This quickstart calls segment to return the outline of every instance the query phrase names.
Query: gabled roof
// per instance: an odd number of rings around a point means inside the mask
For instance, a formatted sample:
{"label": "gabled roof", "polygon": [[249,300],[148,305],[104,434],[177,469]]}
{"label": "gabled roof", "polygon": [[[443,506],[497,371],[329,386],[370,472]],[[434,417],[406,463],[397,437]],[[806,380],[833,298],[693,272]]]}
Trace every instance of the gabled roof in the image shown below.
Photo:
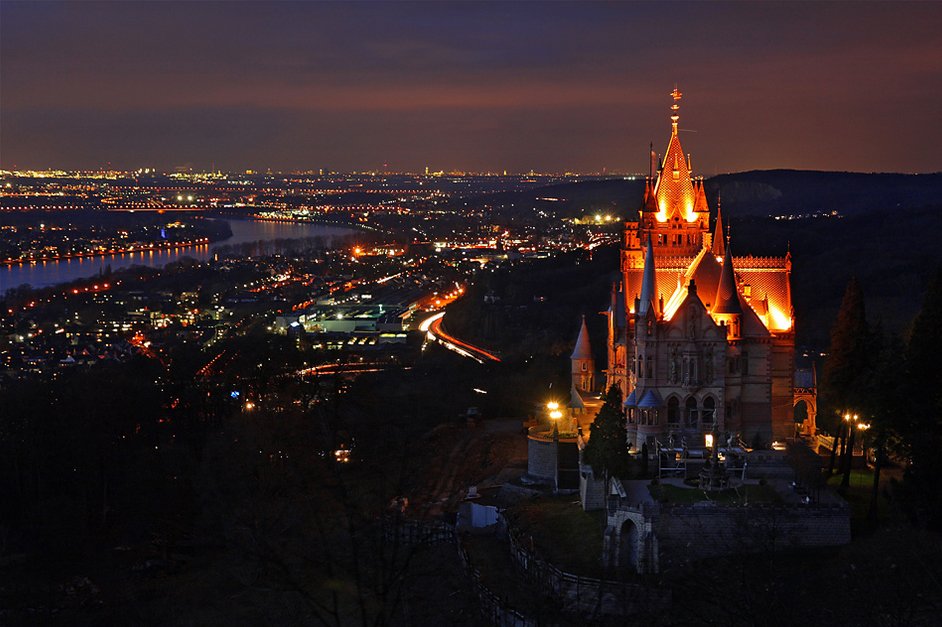
{"label": "gabled roof", "polygon": [[624,407],[636,407],[637,403],[636,390],[632,390],[623,404]]}
{"label": "gabled roof", "polygon": [[740,295],[740,305],[743,313],[742,320],[742,330],[741,332],[744,337],[768,337],[770,332],[752,306],[743,302]]}
{"label": "gabled roof", "polygon": [[574,384],[571,388],[571,397],[569,407],[573,409],[585,409],[585,405],[580,393],[579,393]]}
{"label": "gabled roof", "polygon": [[637,406],[640,408],[656,408],[664,405],[663,400],[655,389],[648,389]]}

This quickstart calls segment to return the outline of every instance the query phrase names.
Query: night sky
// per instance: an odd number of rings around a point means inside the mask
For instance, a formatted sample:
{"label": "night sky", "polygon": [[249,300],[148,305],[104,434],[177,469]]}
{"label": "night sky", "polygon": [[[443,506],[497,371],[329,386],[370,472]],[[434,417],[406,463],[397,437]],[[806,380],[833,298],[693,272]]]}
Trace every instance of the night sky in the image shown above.
{"label": "night sky", "polygon": [[669,93],[676,82],[684,93],[681,110],[682,139],[698,174],[782,167],[835,170],[925,172],[942,170],[942,3],[659,4],[535,3],[495,4],[367,3],[22,3],[0,2],[0,168],[190,167],[360,170],[365,169],[432,170],[644,171],[649,140],[662,152],[669,136]]}

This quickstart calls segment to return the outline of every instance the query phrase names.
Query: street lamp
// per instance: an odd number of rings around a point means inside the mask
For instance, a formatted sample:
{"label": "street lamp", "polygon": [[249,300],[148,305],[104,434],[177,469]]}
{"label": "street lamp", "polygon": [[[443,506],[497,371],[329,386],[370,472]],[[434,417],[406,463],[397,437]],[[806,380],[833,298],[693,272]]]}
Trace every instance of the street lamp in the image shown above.
{"label": "street lamp", "polygon": [[555,401],[549,401],[546,406],[548,413],[553,425],[553,429],[552,432],[554,436],[558,435],[558,420],[562,417],[562,413],[559,409],[559,403]]}
{"label": "street lamp", "polygon": [[841,483],[841,487],[845,488],[849,486],[849,482],[853,458],[853,450],[855,443],[855,435],[859,427],[858,423],[859,419],[859,415],[855,414],[846,414],[843,418],[847,421],[848,435],[844,463],[844,474]]}

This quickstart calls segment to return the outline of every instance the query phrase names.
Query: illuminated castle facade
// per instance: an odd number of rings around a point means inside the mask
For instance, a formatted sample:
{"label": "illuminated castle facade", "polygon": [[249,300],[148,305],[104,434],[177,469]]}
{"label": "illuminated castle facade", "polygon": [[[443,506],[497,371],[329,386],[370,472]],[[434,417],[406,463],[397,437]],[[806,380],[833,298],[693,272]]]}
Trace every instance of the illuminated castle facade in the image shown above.
{"label": "illuminated castle facade", "polygon": [[[702,177],[692,176],[690,159],[683,151],[678,134],[680,92],[674,89],[669,143],[656,175],[648,178],[638,221],[626,223],[620,261],[621,277],[613,286],[608,318],[606,385],[620,386],[628,419],[628,442],[635,451],[644,443],[686,442],[690,447],[702,446],[715,421],[720,433],[736,434],[748,444],[767,445],[794,435],[793,406],[794,348],[793,312],[790,287],[791,253],[781,257],[734,256],[724,234],[719,206],[713,229]],[[574,392],[585,389],[584,376],[577,381],[574,367]]]}

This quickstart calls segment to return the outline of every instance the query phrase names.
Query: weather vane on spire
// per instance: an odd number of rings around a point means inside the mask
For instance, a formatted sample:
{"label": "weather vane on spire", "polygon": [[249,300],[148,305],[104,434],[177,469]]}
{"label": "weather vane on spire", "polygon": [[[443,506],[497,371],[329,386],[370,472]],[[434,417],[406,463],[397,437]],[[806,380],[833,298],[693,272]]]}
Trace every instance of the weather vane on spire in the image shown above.
{"label": "weather vane on spire", "polygon": [[672,96],[673,100],[671,107],[672,114],[671,115],[673,134],[677,135],[677,129],[679,117],[679,102],[682,98],[682,94],[677,87],[676,82],[674,88],[670,95]]}

